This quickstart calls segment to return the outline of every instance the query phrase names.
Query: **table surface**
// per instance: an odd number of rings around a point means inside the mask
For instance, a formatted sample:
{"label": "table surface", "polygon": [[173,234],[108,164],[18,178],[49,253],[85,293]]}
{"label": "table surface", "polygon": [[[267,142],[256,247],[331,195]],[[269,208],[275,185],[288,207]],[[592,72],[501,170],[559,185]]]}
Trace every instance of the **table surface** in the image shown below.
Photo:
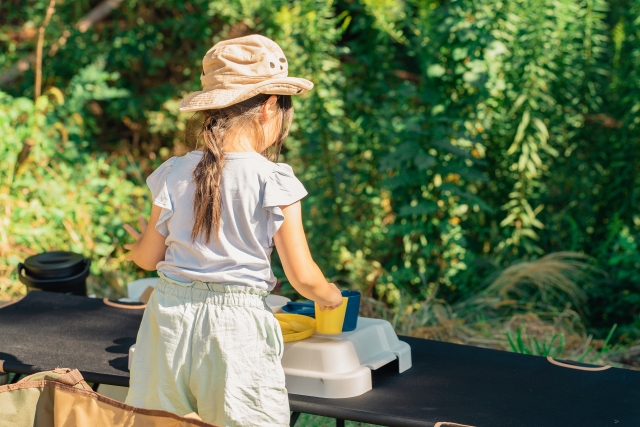
{"label": "table surface", "polygon": [[640,426],[640,372],[613,368],[598,372],[590,372],[559,367],[548,362],[546,358],[421,339],[400,337],[412,347],[413,367],[399,375],[397,361],[372,372],[373,390],[360,396],[347,399],[321,399],[295,395],[290,395],[291,410],[384,425],[403,426],[433,426],[442,421],[480,427],[533,427]]}
{"label": "table surface", "polygon": [[6,306],[0,307],[0,360],[4,360],[4,371],[29,374],[58,367],[79,369],[87,381],[108,384],[127,386],[129,382],[128,359],[128,349],[135,341],[144,310],[115,308],[107,305],[100,299],[46,292],[31,292],[19,302]]}
{"label": "table surface", "polygon": [[[604,371],[590,372],[554,366],[544,358],[406,337],[399,337],[412,346],[413,368],[399,375],[397,361],[372,372],[373,390],[357,397],[345,399],[323,399],[290,394],[290,410],[389,426],[434,426],[440,421],[483,427],[514,427],[595,426],[640,427],[640,372],[612,368]],[[20,302],[0,309],[0,356],[6,371],[28,374],[61,366],[79,369],[87,381],[126,386],[129,380],[127,366],[128,348],[134,343],[143,310],[122,309],[106,306],[101,300],[43,292],[32,292]]]}

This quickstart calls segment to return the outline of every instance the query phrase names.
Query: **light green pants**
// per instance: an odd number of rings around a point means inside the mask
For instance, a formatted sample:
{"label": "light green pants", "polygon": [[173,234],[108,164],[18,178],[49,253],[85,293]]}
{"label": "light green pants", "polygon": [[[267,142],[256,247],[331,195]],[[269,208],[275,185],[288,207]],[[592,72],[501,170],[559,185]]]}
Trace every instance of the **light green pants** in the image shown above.
{"label": "light green pants", "polygon": [[130,388],[126,403],[143,408],[167,410],[182,415],[195,412],[204,420],[222,427],[267,426],[288,426],[290,414],[284,374],[281,364],[283,340],[277,321],[265,302],[267,292],[239,286],[228,286],[202,282],[180,283],[162,276],[148,303],[137,338],[135,354],[132,362]]}

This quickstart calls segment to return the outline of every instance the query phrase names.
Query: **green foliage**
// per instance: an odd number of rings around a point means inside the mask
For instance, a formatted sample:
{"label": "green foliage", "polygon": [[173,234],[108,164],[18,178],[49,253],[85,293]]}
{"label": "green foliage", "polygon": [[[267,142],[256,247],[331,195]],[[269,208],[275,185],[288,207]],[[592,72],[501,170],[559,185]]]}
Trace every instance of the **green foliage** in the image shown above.
{"label": "green foliage", "polygon": [[[333,427],[336,423],[335,419],[316,415],[305,414],[301,414],[301,415],[297,422],[296,421],[296,426],[305,427]],[[345,427],[376,427],[375,425],[371,424],[357,422],[351,421],[345,421]]]}
{"label": "green foliage", "polygon": [[514,334],[510,331],[506,331],[506,336],[509,342],[511,349],[511,351],[523,354],[537,355],[540,356],[561,357],[564,350],[565,342],[563,334],[553,334],[550,338],[544,337],[540,341],[535,337],[530,338],[523,335],[522,328],[518,328]]}
{"label": "green foliage", "polygon": [[[640,1],[568,0],[458,0],[443,2],[432,0],[309,0],[159,1],[125,0],[107,18],[84,33],[71,24],[90,10],[89,2],[60,2],[46,32],[43,78],[46,94],[33,104],[33,70],[2,88],[0,158],[4,212],[0,228],[6,271],[28,252],[63,246],[112,261],[96,264],[95,274],[105,274],[105,266],[130,276],[135,270],[122,261],[120,224],[149,209],[142,178],[167,157],[191,149],[184,135],[186,116],[178,114],[177,103],[184,94],[198,89],[202,55],[215,41],[257,32],[278,40],[290,60],[290,72],[315,82],[315,90],[297,100],[294,125],[283,154],[309,190],[304,205],[305,225],[314,256],[328,276],[406,314],[439,298],[455,305],[481,292],[491,275],[521,261],[530,262],[552,252],[576,251],[590,257],[603,274],[575,279],[583,289],[562,289],[563,282],[547,282],[513,293],[513,299],[524,298],[534,288],[556,302],[570,303],[603,338],[615,321],[623,338],[635,339],[640,325],[640,269],[638,198],[640,163]],[[45,16],[46,0],[30,0],[26,6],[14,0],[0,4],[0,75],[35,48],[34,30]],[[16,159],[26,143],[37,142],[21,166]],[[293,295],[276,260],[274,268],[283,281],[281,292]],[[82,224],[86,231],[70,233]],[[540,349],[552,351],[545,340]]]}
{"label": "green foliage", "polygon": [[131,269],[112,259],[115,255],[122,252],[120,241],[124,234],[121,228],[123,221],[131,221],[140,210],[144,213],[146,192],[139,184],[128,178],[125,172],[136,173],[141,178],[139,167],[128,159],[93,153],[89,150],[92,124],[92,115],[85,118],[80,114],[84,105],[91,100],[108,100],[129,95],[127,91],[111,87],[108,81],[117,79],[117,74],[104,72],[104,61],[99,60],[85,68],[72,78],[65,92],[53,87],[35,102],[24,97],[14,98],[0,91],[0,132],[3,136],[0,154],[0,198],[3,208],[0,216],[0,267],[6,273],[0,282],[0,291],[6,292],[20,288],[14,281],[7,280],[15,265],[29,255],[50,250],[71,250],[93,258],[92,273],[102,281],[95,283],[101,293],[108,293],[109,284],[117,294],[124,283],[122,273],[131,278]]}

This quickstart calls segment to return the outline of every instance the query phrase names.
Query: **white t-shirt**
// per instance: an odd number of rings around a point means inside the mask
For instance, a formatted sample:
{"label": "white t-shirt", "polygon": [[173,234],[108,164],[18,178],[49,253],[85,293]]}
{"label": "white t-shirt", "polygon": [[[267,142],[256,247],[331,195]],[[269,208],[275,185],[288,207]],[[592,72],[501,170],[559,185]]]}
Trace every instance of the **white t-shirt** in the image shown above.
{"label": "white t-shirt", "polygon": [[155,228],[166,238],[167,249],[164,261],[158,262],[156,269],[170,278],[182,282],[200,281],[247,286],[269,291],[276,285],[276,279],[271,269],[270,260],[274,236],[285,219],[279,206],[289,205],[306,196],[307,192],[289,165],[271,162],[256,152],[237,152],[224,154],[226,161],[221,180],[222,204],[222,214],[218,241],[213,235],[208,245],[200,235],[193,244],[190,239],[194,224],[193,201],[195,186],[192,173],[202,157],[202,151],[192,151],[184,156],[170,158],[148,177],[146,182],[151,190],[154,204],[163,208]]}

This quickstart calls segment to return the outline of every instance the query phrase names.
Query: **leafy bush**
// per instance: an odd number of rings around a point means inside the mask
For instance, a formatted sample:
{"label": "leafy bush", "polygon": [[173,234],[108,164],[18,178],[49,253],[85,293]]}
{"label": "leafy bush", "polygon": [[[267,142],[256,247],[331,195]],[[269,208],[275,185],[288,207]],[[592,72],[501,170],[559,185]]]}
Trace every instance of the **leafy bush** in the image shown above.
{"label": "leafy bush", "polygon": [[[121,228],[123,221],[132,221],[140,210],[145,211],[147,190],[141,186],[142,176],[139,166],[130,159],[91,152],[91,116],[84,114],[83,108],[89,100],[105,100],[127,96],[129,92],[108,86],[108,80],[116,80],[118,75],[104,71],[104,61],[100,60],[80,71],[72,80],[65,92],[53,87],[35,102],[24,97],[14,98],[0,91],[0,133],[2,137],[0,148],[0,194],[3,210],[0,214],[0,295],[25,292],[14,273],[15,266],[27,256],[50,250],[69,250],[83,254],[93,259],[92,270],[94,277],[94,286],[100,294],[109,293],[109,284],[116,295],[120,293],[125,277],[131,277],[135,274],[130,266],[122,263],[122,250],[120,240],[124,234]],[[127,178],[127,172],[138,177],[138,181]]]}

